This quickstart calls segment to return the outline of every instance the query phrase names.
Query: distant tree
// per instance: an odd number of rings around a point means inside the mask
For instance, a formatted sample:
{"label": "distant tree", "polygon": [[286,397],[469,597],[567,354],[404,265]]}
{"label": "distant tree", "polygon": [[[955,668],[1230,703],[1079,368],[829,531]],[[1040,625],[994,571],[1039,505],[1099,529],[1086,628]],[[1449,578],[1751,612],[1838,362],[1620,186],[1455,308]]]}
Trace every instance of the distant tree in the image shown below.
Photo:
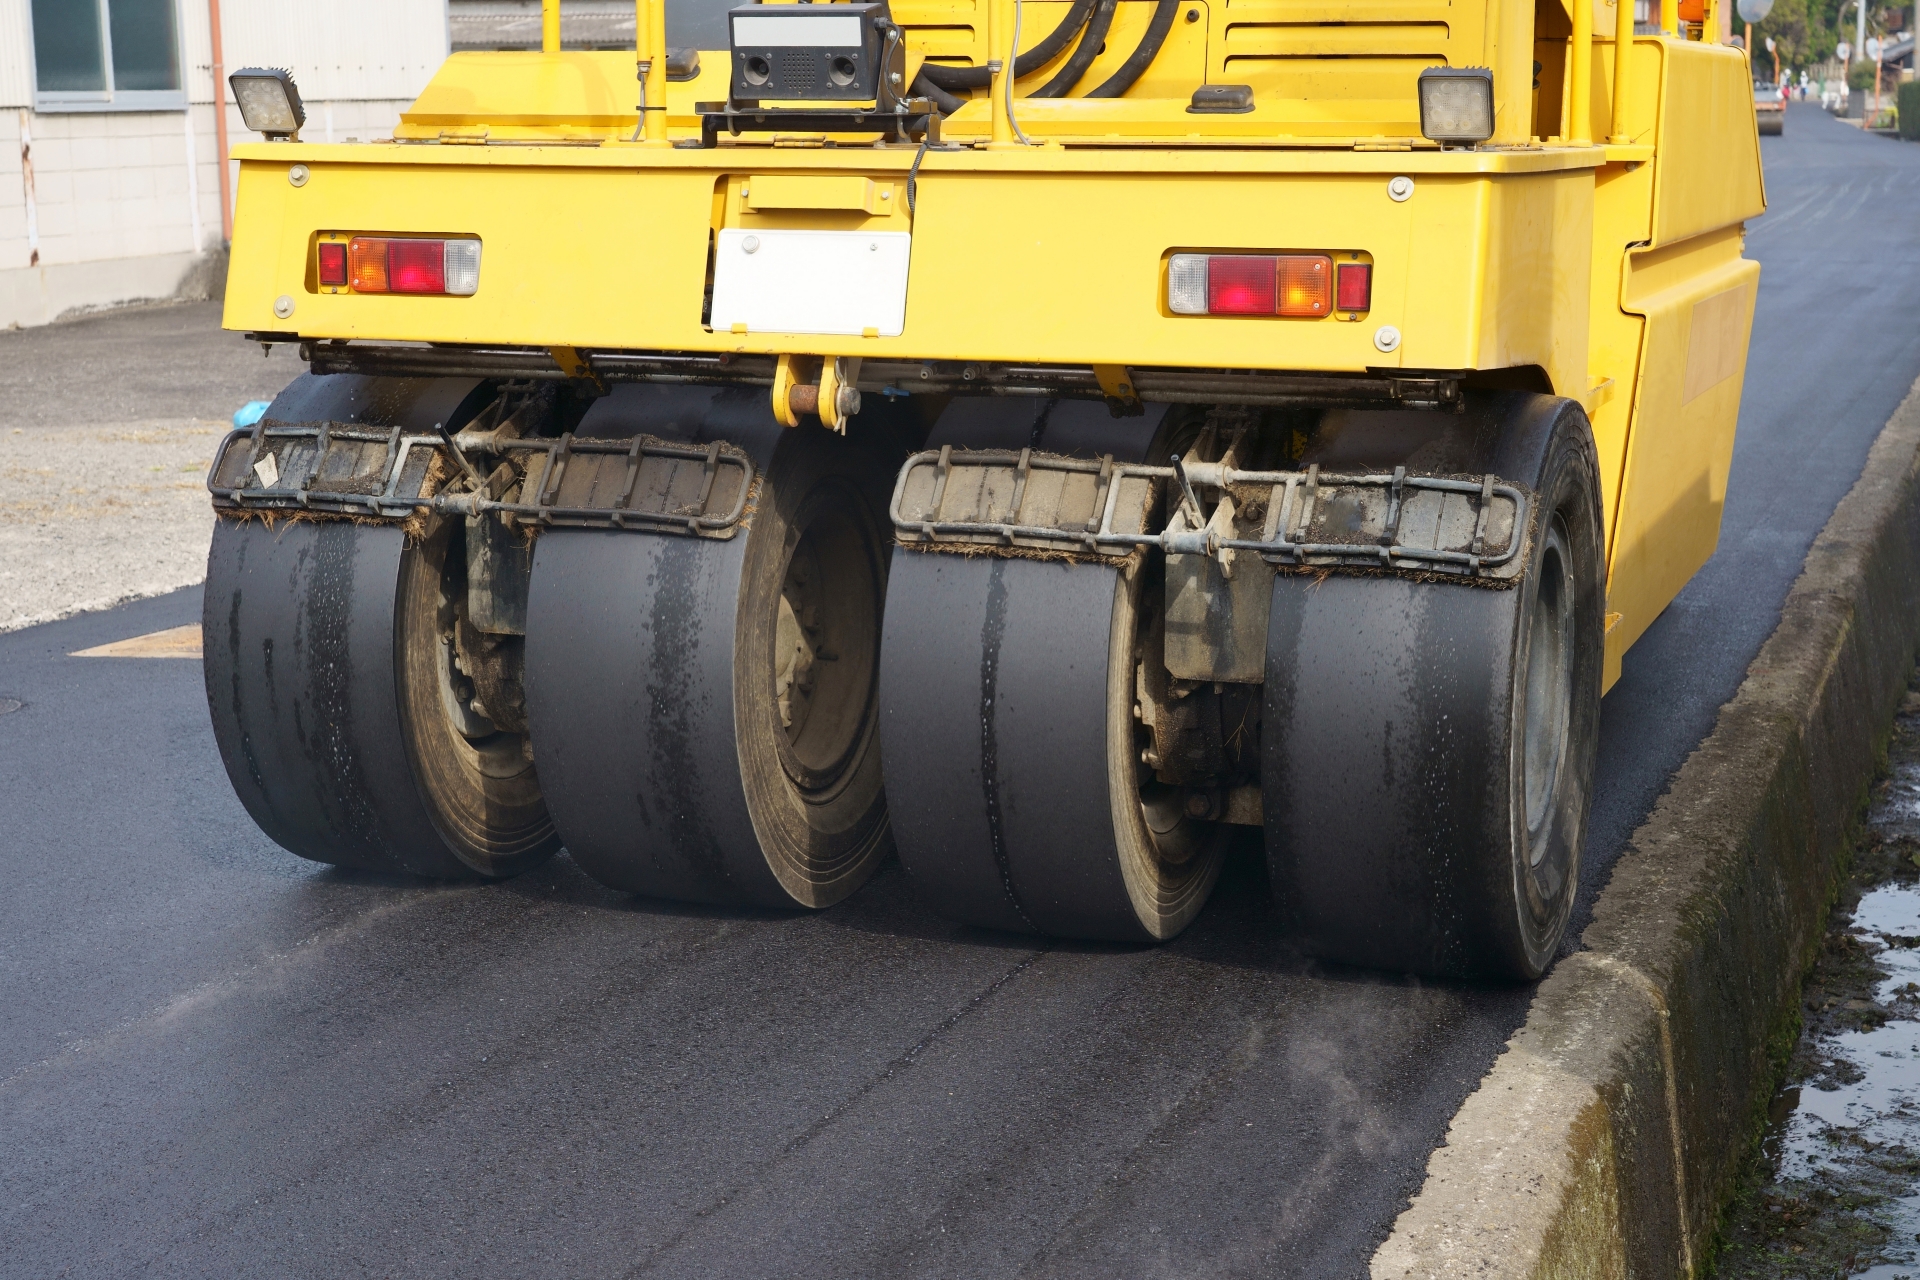
{"label": "distant tree", "polygon": [[1755,66],[1759,69],[1767,64],[1764,37],[1772,37],[1775,41],[1782,67],[1804,67],[1832,56],[1836,41],[1829,14],[1823,11],[1830,7],[1828,0],[1776,0],[1767,20],[1754,26]]}
{"label": "distant tree", "polygon": [[[1776,0],[1766,21],[1755,25],[1756,67],[1764,66],[1764,37],[1774,37],[1782,67],[1798,69],[1833,58],[1840,40],[1853,45],[1857,21],[1853,9],[1853,0]],[[1884,38],[1905,31],[1912,21],[1910,6],[1884,7],[1868,0],[1868,33]],[[1864,58],[1864,51],[1853,51],[1855,62]]]}

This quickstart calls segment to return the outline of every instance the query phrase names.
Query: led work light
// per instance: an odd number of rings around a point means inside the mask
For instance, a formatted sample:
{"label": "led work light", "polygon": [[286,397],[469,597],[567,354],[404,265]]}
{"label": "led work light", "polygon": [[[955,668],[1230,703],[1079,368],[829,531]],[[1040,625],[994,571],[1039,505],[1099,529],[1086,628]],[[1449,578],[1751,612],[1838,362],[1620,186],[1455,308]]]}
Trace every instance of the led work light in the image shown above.
{"label": "led work light", "polygon": [[1418,81],[1421,127],[1424,136],[1443,145],[1472,145],[1487,140],[1494,131],[1493,82],[1491,69],[1470,67],[1437,67],[1422,71]]}
{"label": "led work light", "polygon": [[271,139],[296,141],[298,132],[305,120],[304,107],[290,72],[284,69],[245,68],[235,72],[229,77],[234,97],[247,128]]}

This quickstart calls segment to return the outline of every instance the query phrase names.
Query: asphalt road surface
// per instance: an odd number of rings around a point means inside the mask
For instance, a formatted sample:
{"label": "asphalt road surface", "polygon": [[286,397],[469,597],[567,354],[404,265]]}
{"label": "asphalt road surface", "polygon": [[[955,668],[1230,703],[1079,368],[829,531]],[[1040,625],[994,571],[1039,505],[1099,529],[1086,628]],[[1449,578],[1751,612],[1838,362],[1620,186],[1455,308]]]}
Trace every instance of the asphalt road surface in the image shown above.
{"label": "asphalt road surface", "polygon": [[[846,904],[817,916],[681,908],[601,891],[563,858],[518,881],[491,887],[433,886],[327,871],[280,852],[252,827],[229,789],[211,740],[196,662],[69,658],[71,650],[198,620],[197,593],[188,592],[0,637],[0,731],[0,1275],[363,1276],[1357,1276],[1414,1190],[1449,1119],[1525,1014],[1529,991],[1432,984],[1302,961],[1274,941],[1256,859],[1241,857],[1195,928],[1161,949],[1044,945],[952,927],[915,903],[892,865]],[[1876,139],[1796,106],[1785,137],[1763,141],[1772,208],[1748,242],[1765,269],[1720,554],[1635,649],[1605,707],[1601,777],[1585,900],[1770,633],[1808,544],[1860,469],[1873,436],[1919,372],[1920,147]]]}

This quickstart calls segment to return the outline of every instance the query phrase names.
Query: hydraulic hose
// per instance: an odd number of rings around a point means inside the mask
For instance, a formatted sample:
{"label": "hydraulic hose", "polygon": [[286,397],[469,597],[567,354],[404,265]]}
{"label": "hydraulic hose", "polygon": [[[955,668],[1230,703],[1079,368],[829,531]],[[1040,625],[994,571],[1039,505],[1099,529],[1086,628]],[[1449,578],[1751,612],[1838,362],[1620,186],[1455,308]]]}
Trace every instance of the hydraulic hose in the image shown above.
{"label": "hydraulic hose", "polygon": [[1048,83],[1029,96],[1035,98],[1062,98],[1076,86],[1103,47],[1116,12],[1118,0],[1099,0],[1082,40]]}
{"label": "hydraulic hose", "polygon": [[[1057,28],[1034,46],[1014,59],[1014,79],[1027,75],[1050,62],[1086,23],[1096,0],[1074,0],[1074,4]],[[919,77],[946,90],[984,88],[990,83],[991,75],[987,67],[952,67],[930,63],[923,66]]]}
{"label": "hydraulic hose", "polygon": [[1157,56],[1173,24],[1182,0],[1160,0],[1145,36],[1136,50],[1108,80],[1084,96],[1090,98],[1110,98],[1122,96],[1142,75]]}
{"label": "hydraulic hose", "polygon": [[924,97],[932,101],[937,110],[944,116],[951,115],[962,107],[966,100],[948,92],[930,79],[924,67],[916,77],[909,89],[910,96]]}

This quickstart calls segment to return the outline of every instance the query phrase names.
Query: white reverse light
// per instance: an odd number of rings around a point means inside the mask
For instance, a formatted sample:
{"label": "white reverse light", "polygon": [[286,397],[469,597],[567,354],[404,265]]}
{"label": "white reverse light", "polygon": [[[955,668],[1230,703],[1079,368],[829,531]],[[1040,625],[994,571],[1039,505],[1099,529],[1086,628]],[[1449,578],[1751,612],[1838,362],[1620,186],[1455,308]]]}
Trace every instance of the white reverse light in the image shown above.
{"label": "white reverse light", "polygon": [[481,241],[474,239],[450,239],[445,242],[443,255],[444,273],[444,292],[449,295],[470,296],[477,292],[480,262]]}
{"label": "white reverse light", "polygon": [[1207,299],[1208,257],[1203,254],[1176,254],[1170,259],[1168,269],[1168,309],[1180,315],[1206,315],[1208,311]]}

